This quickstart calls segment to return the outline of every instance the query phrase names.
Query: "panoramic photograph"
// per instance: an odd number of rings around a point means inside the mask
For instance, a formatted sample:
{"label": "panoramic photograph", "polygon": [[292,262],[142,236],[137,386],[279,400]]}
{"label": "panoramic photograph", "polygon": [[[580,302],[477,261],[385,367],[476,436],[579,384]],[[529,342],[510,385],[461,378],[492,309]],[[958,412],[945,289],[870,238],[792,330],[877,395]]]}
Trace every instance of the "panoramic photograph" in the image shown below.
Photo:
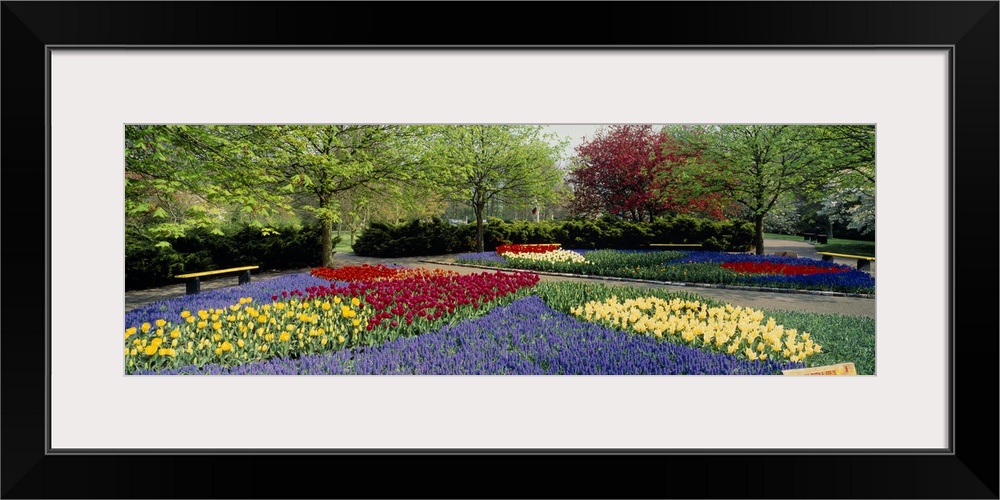
{"label": "panoramic photograph", "polygon": [[132,124],[124,126],[125,257],[123,374],[134,375],[876,375],[875,288],[875,125],[869,124],[364,124],[278,125]]}

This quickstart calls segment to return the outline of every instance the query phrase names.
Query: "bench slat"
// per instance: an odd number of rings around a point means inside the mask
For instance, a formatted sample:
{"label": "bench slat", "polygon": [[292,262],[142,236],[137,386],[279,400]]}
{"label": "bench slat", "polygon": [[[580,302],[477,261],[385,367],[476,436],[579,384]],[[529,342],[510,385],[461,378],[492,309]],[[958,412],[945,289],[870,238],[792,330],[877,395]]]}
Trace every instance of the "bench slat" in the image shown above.
{"label": "bench slat", "polygon": [[242,267],[233,268],[202,272],[179,275],[173,277],[183,279],[188,278],[193,278],[212,275],[219,274],[257,269],[259,269],[259,266],[246,266]]}
{"label": "bench slat", "polygon": [[825,252],[816,252],[821,255],[826,255],[834,257],[840,257],[854,259],[874,261],[876,259],[873,257],[854,255],[844,254]]}

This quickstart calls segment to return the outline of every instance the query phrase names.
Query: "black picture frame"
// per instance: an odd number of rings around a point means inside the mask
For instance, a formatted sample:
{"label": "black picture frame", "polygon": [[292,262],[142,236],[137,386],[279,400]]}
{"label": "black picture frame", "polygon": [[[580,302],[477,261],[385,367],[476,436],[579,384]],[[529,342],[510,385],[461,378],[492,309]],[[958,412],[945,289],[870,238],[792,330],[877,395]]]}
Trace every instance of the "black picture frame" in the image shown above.
{"label": "black picture frame", "polygon": [[[2,497],[7,498],[302,498],[318,496],[404,498],[433,497],[690,498],[998,498],[997,430],[997,331],[996,240],[992,231],[979,228],[984,220],[994,225],[998,215],[998,48],[999,2],[553,2],[557,17],[544,14],[538,3],[140,2],[3,2],[2,11],[2,163],[6,180],[5,226],[9,237],[3,248],[8,265],[34,274],[17,278],[4,294],[2,357]],[[50,279],[48,217],[47,51],[50,46],[126,46],[400,46],[639,47],[687,46],[790,47],[951,47],[953,111],[951,249],[952,263],[952,445],[948,454],[697,454],[693,455],[480,453],[367,453],[355,455],[205,454],[52,455],[46,452],[46,342],[38,319],[52,317],[47,301]],[[328,477],[299,473],[319,466],[329,471]],[[481,486],[472,491],[458,487],[468,482]]]}

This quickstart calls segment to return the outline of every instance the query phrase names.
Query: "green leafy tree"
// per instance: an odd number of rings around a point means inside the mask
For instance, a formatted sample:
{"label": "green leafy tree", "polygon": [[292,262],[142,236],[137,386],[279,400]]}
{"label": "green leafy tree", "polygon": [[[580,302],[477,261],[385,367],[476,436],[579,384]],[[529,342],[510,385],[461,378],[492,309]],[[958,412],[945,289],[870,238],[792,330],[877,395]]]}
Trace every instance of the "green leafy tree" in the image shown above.
{"label": "green leafy tree", "polygon": [[437,127],[434,134],[435,140],[432,152],[436,184],[441,187],[450,199],[468,205],[475,214],[477,229],[477,249],[484,252],[483,224],[486,207],[494,202],[517,209],[552,202],[563,173],[556,165],[567,142],[541,133],[541,126],[509,125],[463,125]]}
{"label": "green leafy tree", "polygon": [[235,209],[237,215],[259,222],[297,209],[322,222],[322,265],[333,265],[333,224],[340,220],[338,195],[349,191],[370,192],[381,187],[419,181],[423,175],[421,166],[423,133],[421,127],[385,125],[195,126],[126,126],[126,221],[135,233],[152,239],[183,235],[188,229],[218,224],[228,219],[227,209]]}
{"label": "green leafy tree", "polygon": [[275,181],[263,164],[254,160],[254,149],[266,131],[263,127],[245,126],[127,125],[125,131],[125,215],[127,240],[138,239],[166,245],[166,239],[182,236],[192,228],[206,228],[220,234],[220,226],[229,219],[234,211],[255,216],[254,220],[268,217],[273,209],[287,208],[283,197],[268,188]]}
{"label": "green leafy tree", "polygon": [[[280,190],[294,198],[297,207],[310,213],[322,223],[323,266],[333,266],[333,225],[341,220],[338,194],[354,191],[361,196],[376,189],[378,185],[415,182],[422,178],[422,159],[420,142],[423,136],[422,128],[391,125],[316,125],[312,126],[273,126],[271,140],[272,148],[262,152],[262,158],[274,176],[283,180]],[[358,207],[350,207],[355,210],[364,204],[359,200]]]}
{"label": "green leafy tree", "polygon": [[832,168],[835,151],[816,139],[822,135],[821,127],[797,125],[724,125],[700,127],[674,128],[670,130],[674,136],[685,141],[688,147],[698,150],[702,160],[689,162],[680,167],[685,170],[684,175],[699,179],[699,185],[703,192],[724,192],[745,208],[755,227],[754,247],[757,254],[764,254],[763,234],[765,217],[785,195],[801,190],[816,191],[828,181],[833,172]]}

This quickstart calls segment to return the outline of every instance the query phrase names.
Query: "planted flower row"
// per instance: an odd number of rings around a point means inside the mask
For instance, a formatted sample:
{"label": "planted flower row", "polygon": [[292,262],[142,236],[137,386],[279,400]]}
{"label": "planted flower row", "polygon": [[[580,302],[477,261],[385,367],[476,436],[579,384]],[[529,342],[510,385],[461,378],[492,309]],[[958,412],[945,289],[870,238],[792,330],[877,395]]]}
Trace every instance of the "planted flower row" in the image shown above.
{"label": "planted flower row", "polygon": [[800,258],[709,252],[586,250],[570,250],[560,249],[556,252],[536,254],[505,255],[488,252],[456,255],[455,262],[460,263],[539,271],[692,283],[722,284],[835,291],[853,293],[874,293],[874,279],[870,274],[842,265],[824,261]]}
{"label": "planted flower row", "polygon": [[310,269],[310,275],[332,282],[336,281],[343,282],[372,281],[382,279],[396,279],[405,277],[409,275],[422,272],[424,270],[407,268],[402,266],[377,264],[373,266],[368,264],[364,264],[356,266],[346,266],[338,268],[332,268],[322,267]]}
{"label": "planted flower row", "polygon": [[253,282],[238,286],[207,290],[197,294],[187,295],[166,301],[162,301],[133,309],[125,313],[125,327],[138,326],[144,323],[152,323],[159,319],[177,323],[183,321],[181,315],[182,311],[225,309],[232,305],[239,303],[240,299],[251,298],[254,304],[262,304],[271,302],[273,296],[292,290],[299,290],[318,285],[331,285],[330,281],[312,276],[303,273],[272,278]]}
{"label": "planted flower row", "polygon": [[551,244],[504,244],[496,247],[496,254],[507,254],[511,255],[549,252],[560,248],[562,244],[555,243]]}
{"label": "planted flower row", "polygon": [[[196,306],[181,310],[174,321],[149,315],[140,323],[128,323],[125,334],[128,373],[314,373],[317,368],[302,361],[340,356],[349,361],[344,370],[353,370],[354,360],[363,360],[406,339],[461,326],[530,293],[541,298],[549,307],[574,317],[577,322],[615,331],[624,335],[730,357],[749,363],[799,363],[817,357],[827,364],[873,355],[869,341],[841,343],[836,347],[851,347],[848,351],[830,354],[822,337],[808,333],[840,322],[845,330],[836,336],[859,339],[860,330],[874,327],[831,319],[794,318],[798,328],[784,326],[761,311],[727,305],[690,294],[590,284],[539,283],[537,274],[493,272],[462,276],[444,270],[412,272],[404,278],[331,283],[308,276],[314,283],[290,276],[232,288],[228,292],[274,290],[276,282],[296,287],[272,294],[270,303],[245,296],[226,307],[200,309]],[[578,358],[582,371],[573,371],[543,356],[544,363],[502,369],[468,353],[459,364],[427,361],[444,373],[612,373],[609,368]],[[678,361],[659,360],[660,366],[650,373],[705,373],[694,369],[665,366]],[[157,306],[164,310],[177,309],[171,302],[190,304],[200,296],[186,296]],[[545,332],[551,325],[525,322],[525,332]],[[453,356],[475,345],[460,339],[460,350],[446,348],[442,352]],[[427,364],[410,364],[419,373],[433,373]],[[388,373],[382,368],[366,368],[356,373]],[[647,373],[648,365],[639,370],[622,373]],[[219,301],[205,293],[208,302]],[[542,320],[553,311],[541,312]]]}
{"label": "planted flower row", "polygon": [[800,333],[795,329],[786,329],[772,318],[768,318],[759,310],[730,305],[711,307],[702,302],[677,298],[670,300],[648,296],[623,300],[613,296],[602,301],[594,300],[570,309],[573,315],[586,320],[641,335],[678,342],[707,350],[735,354],[753,361],[777,358],[797,362],[822,352],[822,347],[811,339],[809,333]]}
{"label": "planted flower row", "polygon": [[[506,273],[498,271],[493,273],[486,272],[462,275],[449,271],[434,270],[416,274],[402,279],[351,283],[344,286],[334,287],[314,286],[306,289],[308,299],[320,298],[333,294],[360,298],[374,309],[366,327],[370,332],[386,325],[393,328],[387,332],[391,338],[419,333],[425,325],[409,328],[416,322],[429,322],[455,312],[457,308],[467,306],[474,310],[536,284],[539,279],[537,274],[520,272]],[[373,340],[383,340],[377,331]]]}
{"label": "planted flower row", "polygon": [[852,269],[845,267],[827,267],[811,264],[771,263],[773,262],[723,262],[720,267],[742,274],[766,274],[789,275],[795,276],[802,275],[808,275],[830,273],[838,273],[850,271]]}
{"label": "planted flower row", "polygon": [[305,301],[293,300],[256,305],[251,298],[243,298],[237,303],[225,308],[200,309],[193,313],[187,310],[181,312],[182,321],[175,322],[159,319],[136,326],[128,326],[125,331],[125,354],[126,372],[141,369],[155,370],[188,365],[200,366],[211,363],[229,366],[280,356],[310,352],[331,351],[360,343],[363,325],[371,311],[355,299],[344,299],[338,296],[330,296],[328,300]]}
{"label": "planted flower row", "polygon": [[159,372],[140,370],[136,374],[262,374],[345,374],[526,375],[561,374],[625,375],[651,374],[760,375],[778,374],[784,369],[802,367],[802,363],[790,363],[771,360],[754,361],[626,333],[598,325],[579,321],[550,307],[537,297],[529,296],[517,300],[507,306],[493,309],[489,314],[454,325],[443,326],[435,331],[354,352],[344,351],[326,355],[312,354],[294,358],[279,358],[232,367],[212,364],[198,370],[192,367],[180,367]]}
{"label": "planted flower row", "polygon": [[736,282],[740,284],[786,288],[813,289],[839,291],[857,293],[874,293],[875,281],[874,277],[867,273],[848,266],[826,261],[783,256],[767,255],[736,254],[721,252],[692,252],[664,263],[669,266],[698,265],[717,265],[734,273]]}
{"label": "planted flower row", "polygon": [[531,262],[547,264],[563,263],[590,264],[579,252],[562,249],[555,249],[546,252],[526,253],[511,254],[498,252],[498,254],[503,256],[516,267],[527,265],[529,267]]}
{"label": "planted flower row", "polygon": [[447,322],[480,315],[521,289],[536,284],[538,275],[523,273],[485,273],[463,276],[448,272],[424,272],[400,279],[327,286],[319,284],[272,294],[272,302],[260,305],[251,297],[244,297],[227,307],[181,310],[177,319],[159,318],[139,323],[126,323],[125,341],[126,372],[138,369],[158,370],[189,365],[198,366],[214,363],[223,366],[232,366],[279,356],[297,356],[379,344],[398,338],[441,326]]}

